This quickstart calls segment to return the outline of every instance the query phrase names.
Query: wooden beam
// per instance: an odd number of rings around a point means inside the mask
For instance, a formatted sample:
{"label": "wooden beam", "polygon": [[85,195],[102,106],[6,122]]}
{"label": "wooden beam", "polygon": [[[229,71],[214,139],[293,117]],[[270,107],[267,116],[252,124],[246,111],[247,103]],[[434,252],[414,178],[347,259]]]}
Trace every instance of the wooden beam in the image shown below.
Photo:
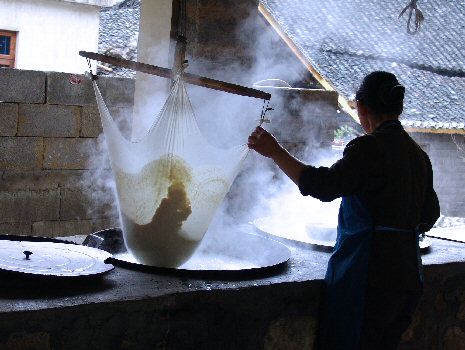
{"label": "wooden beam", "polygon": [[[238,95],[252,97],[267,100],[271,99],[271,94],[263,91],[239,85],[217,80],[188,73],[183,73],[183,80],[187,83]],[[132,69],[137,71],[170,79],[173,77],[173,71],[170,69],[152,65],[110,56],[91,52],[81,51],[78,54],[83,57],[121,67]]]}
{"label": "wooden beam", "polygon": [[186,39],[183,35],[179,35],[176,40],[174,58],[173,69],[175,72],[179,71],[182,67],[185,61],[186,55],[187,41]]}
{"label": "wooden beam", "polygon": [[173,70],[177,71],[181,68],[182,64],[185,59],[187,43],[186,34],[187,11],[186,0],[172,0],[172,14],[171,19],[170,42],[170,55],[169,53],[170,61],[169,65]]}
{"label": "wooden beam", "polygon": [[412,133],[423,133],[444,134],[454,134],[465,135],[465,130],[461,129],[447,129],[423,128],[405,127],[405,130]]}

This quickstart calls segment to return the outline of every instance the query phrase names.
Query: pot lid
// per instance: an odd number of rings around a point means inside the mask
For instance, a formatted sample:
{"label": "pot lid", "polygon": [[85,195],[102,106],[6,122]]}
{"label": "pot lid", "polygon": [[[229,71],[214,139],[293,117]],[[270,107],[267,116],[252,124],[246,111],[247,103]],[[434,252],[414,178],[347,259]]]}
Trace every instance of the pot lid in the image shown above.
{"label": "pot lid", "polygon": [[96,275],[104,273],[113,269],[113,265],[103,262],[112,255],[108,253],[94,248],[72,244],[48,242],[17,241],[9,240],[0,240],[0,270],[36,275],[66,277],[74,277]]}

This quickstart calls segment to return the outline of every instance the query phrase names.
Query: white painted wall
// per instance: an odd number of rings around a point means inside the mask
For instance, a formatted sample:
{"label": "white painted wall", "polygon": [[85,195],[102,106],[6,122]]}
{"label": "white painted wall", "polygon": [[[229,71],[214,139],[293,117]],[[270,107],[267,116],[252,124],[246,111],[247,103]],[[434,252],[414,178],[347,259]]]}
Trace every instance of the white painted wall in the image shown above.
{"label": "white painted wall", "polygon": [[16,60],[15,67],[19,69],[25,69],[47,71],[54,71],[74,73],[83,73],[87,68],[87,61],[77,54],[81,50],[97,52],[98,48],[99,15],[100,7],[76,3],[53,0],[0,0],[0,29],[18,32],[16,48]]}

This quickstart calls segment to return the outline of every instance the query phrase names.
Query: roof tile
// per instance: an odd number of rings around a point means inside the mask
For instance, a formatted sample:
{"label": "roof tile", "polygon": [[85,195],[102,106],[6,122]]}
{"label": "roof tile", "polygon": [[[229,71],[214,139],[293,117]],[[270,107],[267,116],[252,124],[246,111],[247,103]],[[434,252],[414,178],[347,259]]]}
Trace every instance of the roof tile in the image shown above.
{"label": "roof tile", "polygon": [[331,0],[260,0],[263,5],[314,68],[346,98],[352,97],[365,74],[375,70],[384,70],[393,72],[406,87],[406,94],[403,123],[408,126],[427,128],[442,128],[463,129],[465,118],[465,104],[459,93],[465,91],[465,28],[463,19],[465,15],[465,1],[424,0],[419,4],[426,18],[421,30],[415,35],[406,34],[406,18],[397,18],[403,6],[399,2],[387,1],[349,0],[345,1]]}

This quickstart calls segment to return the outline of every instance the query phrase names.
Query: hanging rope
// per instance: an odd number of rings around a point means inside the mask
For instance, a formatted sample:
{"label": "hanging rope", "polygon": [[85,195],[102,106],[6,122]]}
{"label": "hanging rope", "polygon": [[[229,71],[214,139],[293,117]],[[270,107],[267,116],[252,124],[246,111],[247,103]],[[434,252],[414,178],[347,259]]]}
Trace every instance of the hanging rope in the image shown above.
{"label": "hanging rope", "polygon": [[269,107],[270,100],[264,100],[264,101],[260,117],[259,122],[259,126],[262,126],[263,123],[269,123],[271,122],[270,119],[269,119],[265,117],[268,110],[269,111],[274,110],[274,109]]}
{"label": "hanging rope", "polygon": [[[83,82],[83,78],[81,76],[74,74],[70,74],[68,80],[70,84],[75,85],[79,85]],[[92,73],[92,66],[89,58],[87,58],[87,62],[89,69],[89,71],[86,71],[84,74],[85,77],[90,79],[94,81],[98,79],[98,77],[97,75]]]}
{"label": "hanging rope", "polygon": [[[424,17],[422,12],[419,8],[417,4],[417,0],[411,0],[409,4],[402,10],[398,17],[399,19],[403,16],[405,12],[409,11],[407,25],[407,33],[413,35],[417,33],[420,30],[422,22],[424,21]],[[412,26],[412,18],[413,14],[415,16],[414,20],[414,24]]]}
{"label": "hanging rope", "polygon": [[86,76],[88,73],[89,78],[94,81],[98,79],[98,76],[97,75],[92,73],[92,66],[89,58],[87,58],[87,63],[89,68],[89,72],[86,73]]}

